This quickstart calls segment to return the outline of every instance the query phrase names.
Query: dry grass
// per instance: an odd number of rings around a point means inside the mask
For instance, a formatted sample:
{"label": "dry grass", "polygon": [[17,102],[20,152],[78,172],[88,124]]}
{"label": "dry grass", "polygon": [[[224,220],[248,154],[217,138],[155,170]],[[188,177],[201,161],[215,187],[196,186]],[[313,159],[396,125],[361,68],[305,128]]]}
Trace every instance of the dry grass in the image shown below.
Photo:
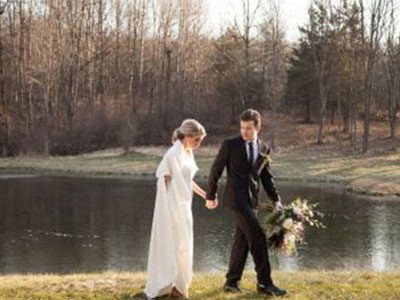
{"label": "dry grass", "polygon": [[[100,274],[53,275],[13,275],[0,277],[0,299],[20,300],[39,300],[50,299],[61,300],[72,299],[76,300],[85,299],[99,300],[104,299],[126,300],[131,299],[145,299],[142,292],[145,285],[146,275],[142,273],[125,273],[108,272]],[[280,299],[310,300],[336,299],[341,300],[400,299],[400,273],[388,273],[337,271],[310,271],[284,272],[276,271],[274,275],[276,283],[289,290],[289,295]],[[242,281],[243,294],[226,294],[221,291],[224,280],[223,274],[195,274],[194,280],[190,290],[190,299],[207,299],[211,300],[234,299],[238,300],[261,299],[267,298],[255,291],[255,273],[248,271]]]}

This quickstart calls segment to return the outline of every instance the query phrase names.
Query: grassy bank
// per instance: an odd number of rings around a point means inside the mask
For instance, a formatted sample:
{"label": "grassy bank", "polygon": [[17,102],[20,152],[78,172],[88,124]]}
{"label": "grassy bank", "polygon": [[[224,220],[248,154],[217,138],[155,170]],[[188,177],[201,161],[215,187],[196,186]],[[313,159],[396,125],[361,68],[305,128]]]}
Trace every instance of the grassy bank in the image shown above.
{"label": "grassy bank", "polygon": [[[145,284],[145,274],[107,272],[102,274],[52,275],[18,275],[0,276],[0,299],[20,300],[35,299],[55,299],[59,300],[68,299],[92,299],[96,300],[105,299],[125,300],[130,299],[145,299],[142,290]],[[351,272],[347,271],[332,272],[318,271],[301,271],[297,272],[274,272],[275,282],[289,290],[289,295],[280,299],[313,300],[332,299],[345,300],[400,299],[400,273]],[[241,300],[256,299],[265,299],[266,297],[257,293],[254,286],[255,276],[252,272],[247,272],[242,282],[243,294],[224,294],[221,289],[224,279],[223,274],[195,274],[194,280],[190,290],[190,299],[208,299],[212,300],[233,299]]]}
{"label": "grassy bank", "polygon": [[[285,151],[273,155],[272,169],[278,180],[316,182],[335,182],[344,184],[350,189],[356,192],[382,196],[400,195],[400,152],[374,152],[367,155],[356,154],[352,155],[340,155],[333,151],[315,146],[296,150]],[[115,149],[95,152],[83,155],[59,157],[25,156],[0,159],[0,173],[8,171],[19,172],[28,172],[86,176],[138,176],[148,178],[153,178],[155,170],[166,148],[160,147],[137,147],[125,154],[121,149]],[[216,146],[202,147],[196,154],[196,160],[200,168],[198,178],[206,178],[213,160],[218,150]]]}

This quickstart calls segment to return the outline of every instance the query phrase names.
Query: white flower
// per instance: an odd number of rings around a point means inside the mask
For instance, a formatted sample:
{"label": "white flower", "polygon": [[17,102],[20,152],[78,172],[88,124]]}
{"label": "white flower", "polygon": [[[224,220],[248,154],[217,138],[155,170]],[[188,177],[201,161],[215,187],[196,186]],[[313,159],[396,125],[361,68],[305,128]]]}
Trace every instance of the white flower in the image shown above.
{"label": "white flower", "polygon": [[284,229],[289,230],[291,227],[292,229],[293,224],[293,220],[292,218],[289,218],[285,219],[282,225]]}
{"label": "white flower", "polygon": [[301,216],[302,214],[302,212],[300,208],[296,207],[293,208],[293,213],[298,216]]}
{"label": "white flower", "polygon": [[297,237],[293,234],[286,234],[284,238],[284,241],[286,245],[291,245],[295,246],[296,238]]}

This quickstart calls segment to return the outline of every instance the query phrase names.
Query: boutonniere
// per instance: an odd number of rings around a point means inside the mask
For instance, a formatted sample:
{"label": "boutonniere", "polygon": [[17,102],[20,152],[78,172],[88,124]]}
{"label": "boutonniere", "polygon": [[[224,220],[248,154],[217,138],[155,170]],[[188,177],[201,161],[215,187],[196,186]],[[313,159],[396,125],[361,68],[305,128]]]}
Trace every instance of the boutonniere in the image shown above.
{"label": "boutonniere", "polygon": [[258,169],[257,170],[259,177],[264,167],[271,163],[272,160],[269,154],[265,153],[260,153],[261,159],[260,165]]}

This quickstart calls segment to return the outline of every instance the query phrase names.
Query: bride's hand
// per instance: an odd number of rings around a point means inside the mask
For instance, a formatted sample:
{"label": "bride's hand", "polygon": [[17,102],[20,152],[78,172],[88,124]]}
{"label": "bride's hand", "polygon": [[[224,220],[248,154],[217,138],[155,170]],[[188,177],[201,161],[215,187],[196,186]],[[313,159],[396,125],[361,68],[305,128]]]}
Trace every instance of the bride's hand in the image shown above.
{"label": "bride's hand", "polygon": [[206,203],[205,205],[208,209],[213,210],[217,208],[218,204],[218,200],[216,197],[215,200],[213,200],[205,199]]}
{"label": "bride's hand", "polygon": [[165,175],[164,174],[164,179],[166,184],[170,183],[172,179],[171,175],[167,175],[169,174]]}

